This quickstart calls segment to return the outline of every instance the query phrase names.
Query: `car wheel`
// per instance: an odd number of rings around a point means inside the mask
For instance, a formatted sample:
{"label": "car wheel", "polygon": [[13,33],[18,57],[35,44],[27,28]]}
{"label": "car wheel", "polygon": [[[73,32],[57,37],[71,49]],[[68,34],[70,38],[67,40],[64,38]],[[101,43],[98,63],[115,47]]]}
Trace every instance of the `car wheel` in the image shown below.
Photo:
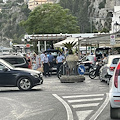
{"label": "car wheel", "polygon": [[118,112],[119,109],[115,108],[112,108],[110,105],[110,115],[111,119],[117,119],[118,118],[118,114],[119,110]]}
{"label": "car wheel", "polygon": [[103,81],[102,77],[102,73],[100,71],[99,74],[99,78],[101,82]]}
{"label": "car wheel", "polygon": [[23,78],[19,78],[17,82],[17,85],[20,90],[26,91],[31,89],[32,87],[32,83],[30,79],[26,77],[21,77]]}
{"label": "car wheel", "polygon": [[89,72],[89,76],[92,80],[93,79],[96,77],[96,73],[95,70],[93,70]]}

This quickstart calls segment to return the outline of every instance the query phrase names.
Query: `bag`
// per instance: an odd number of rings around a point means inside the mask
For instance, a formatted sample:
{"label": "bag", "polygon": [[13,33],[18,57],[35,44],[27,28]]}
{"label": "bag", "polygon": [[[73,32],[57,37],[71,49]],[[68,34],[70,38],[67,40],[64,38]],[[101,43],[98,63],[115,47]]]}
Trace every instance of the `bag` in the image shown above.
{"label": "bag", "polygon": [[37,71],[41,71],[43,73],[44,72],[43,67],[41,67],[37,69]]}

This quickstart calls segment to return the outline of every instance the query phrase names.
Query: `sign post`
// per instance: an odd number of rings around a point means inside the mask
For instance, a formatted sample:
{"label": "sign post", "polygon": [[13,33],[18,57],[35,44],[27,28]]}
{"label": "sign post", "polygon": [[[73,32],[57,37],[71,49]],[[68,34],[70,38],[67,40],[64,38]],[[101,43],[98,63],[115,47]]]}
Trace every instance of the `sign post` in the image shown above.
{"label": "sign post", "polygon": [[79,65],[81,66],[78,66],[78,72],[80,75],[84,75],[85,71],[85,67],[83,65]]}
{"label": "sign post", "polygon": [[116,43],[115,39],[115,35],[110,35],[110,45],[115,45]]}

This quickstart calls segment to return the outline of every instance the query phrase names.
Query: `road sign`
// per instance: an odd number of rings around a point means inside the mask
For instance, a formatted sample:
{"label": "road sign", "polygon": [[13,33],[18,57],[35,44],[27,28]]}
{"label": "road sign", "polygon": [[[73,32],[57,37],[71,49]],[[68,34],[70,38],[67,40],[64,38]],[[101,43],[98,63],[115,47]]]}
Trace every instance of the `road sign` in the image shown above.
{"label": "road sign", "polygon": [[84,75],[85,71],[85,67],[83,65],[79,65],[81,66],[78,66],[78,72],[80,75]]}
{"label": "road sign", "polygon": [[110,45],[115,45],[116,43],[115,39],[115,35],[110,35]]}

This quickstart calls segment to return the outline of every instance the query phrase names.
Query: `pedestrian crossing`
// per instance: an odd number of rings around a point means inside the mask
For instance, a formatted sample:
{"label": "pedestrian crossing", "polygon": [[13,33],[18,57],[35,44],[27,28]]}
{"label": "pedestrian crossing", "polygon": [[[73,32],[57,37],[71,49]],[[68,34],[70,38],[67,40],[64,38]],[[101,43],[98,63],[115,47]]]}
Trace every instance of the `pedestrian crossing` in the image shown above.
{"label": "pedestrian crossing", "polygon": [[89,116],[94,114],[91,113],[94,113],[96,110],[97,112],[97,110],[101,104],[102,103],[103,103],[105,95],[103,94],[86,94],[84,95],[68,95],[62,96],[62,99],[66,101],[71,107],[75,111],[78,118],[78,120],[88,120],[90,119]]}

